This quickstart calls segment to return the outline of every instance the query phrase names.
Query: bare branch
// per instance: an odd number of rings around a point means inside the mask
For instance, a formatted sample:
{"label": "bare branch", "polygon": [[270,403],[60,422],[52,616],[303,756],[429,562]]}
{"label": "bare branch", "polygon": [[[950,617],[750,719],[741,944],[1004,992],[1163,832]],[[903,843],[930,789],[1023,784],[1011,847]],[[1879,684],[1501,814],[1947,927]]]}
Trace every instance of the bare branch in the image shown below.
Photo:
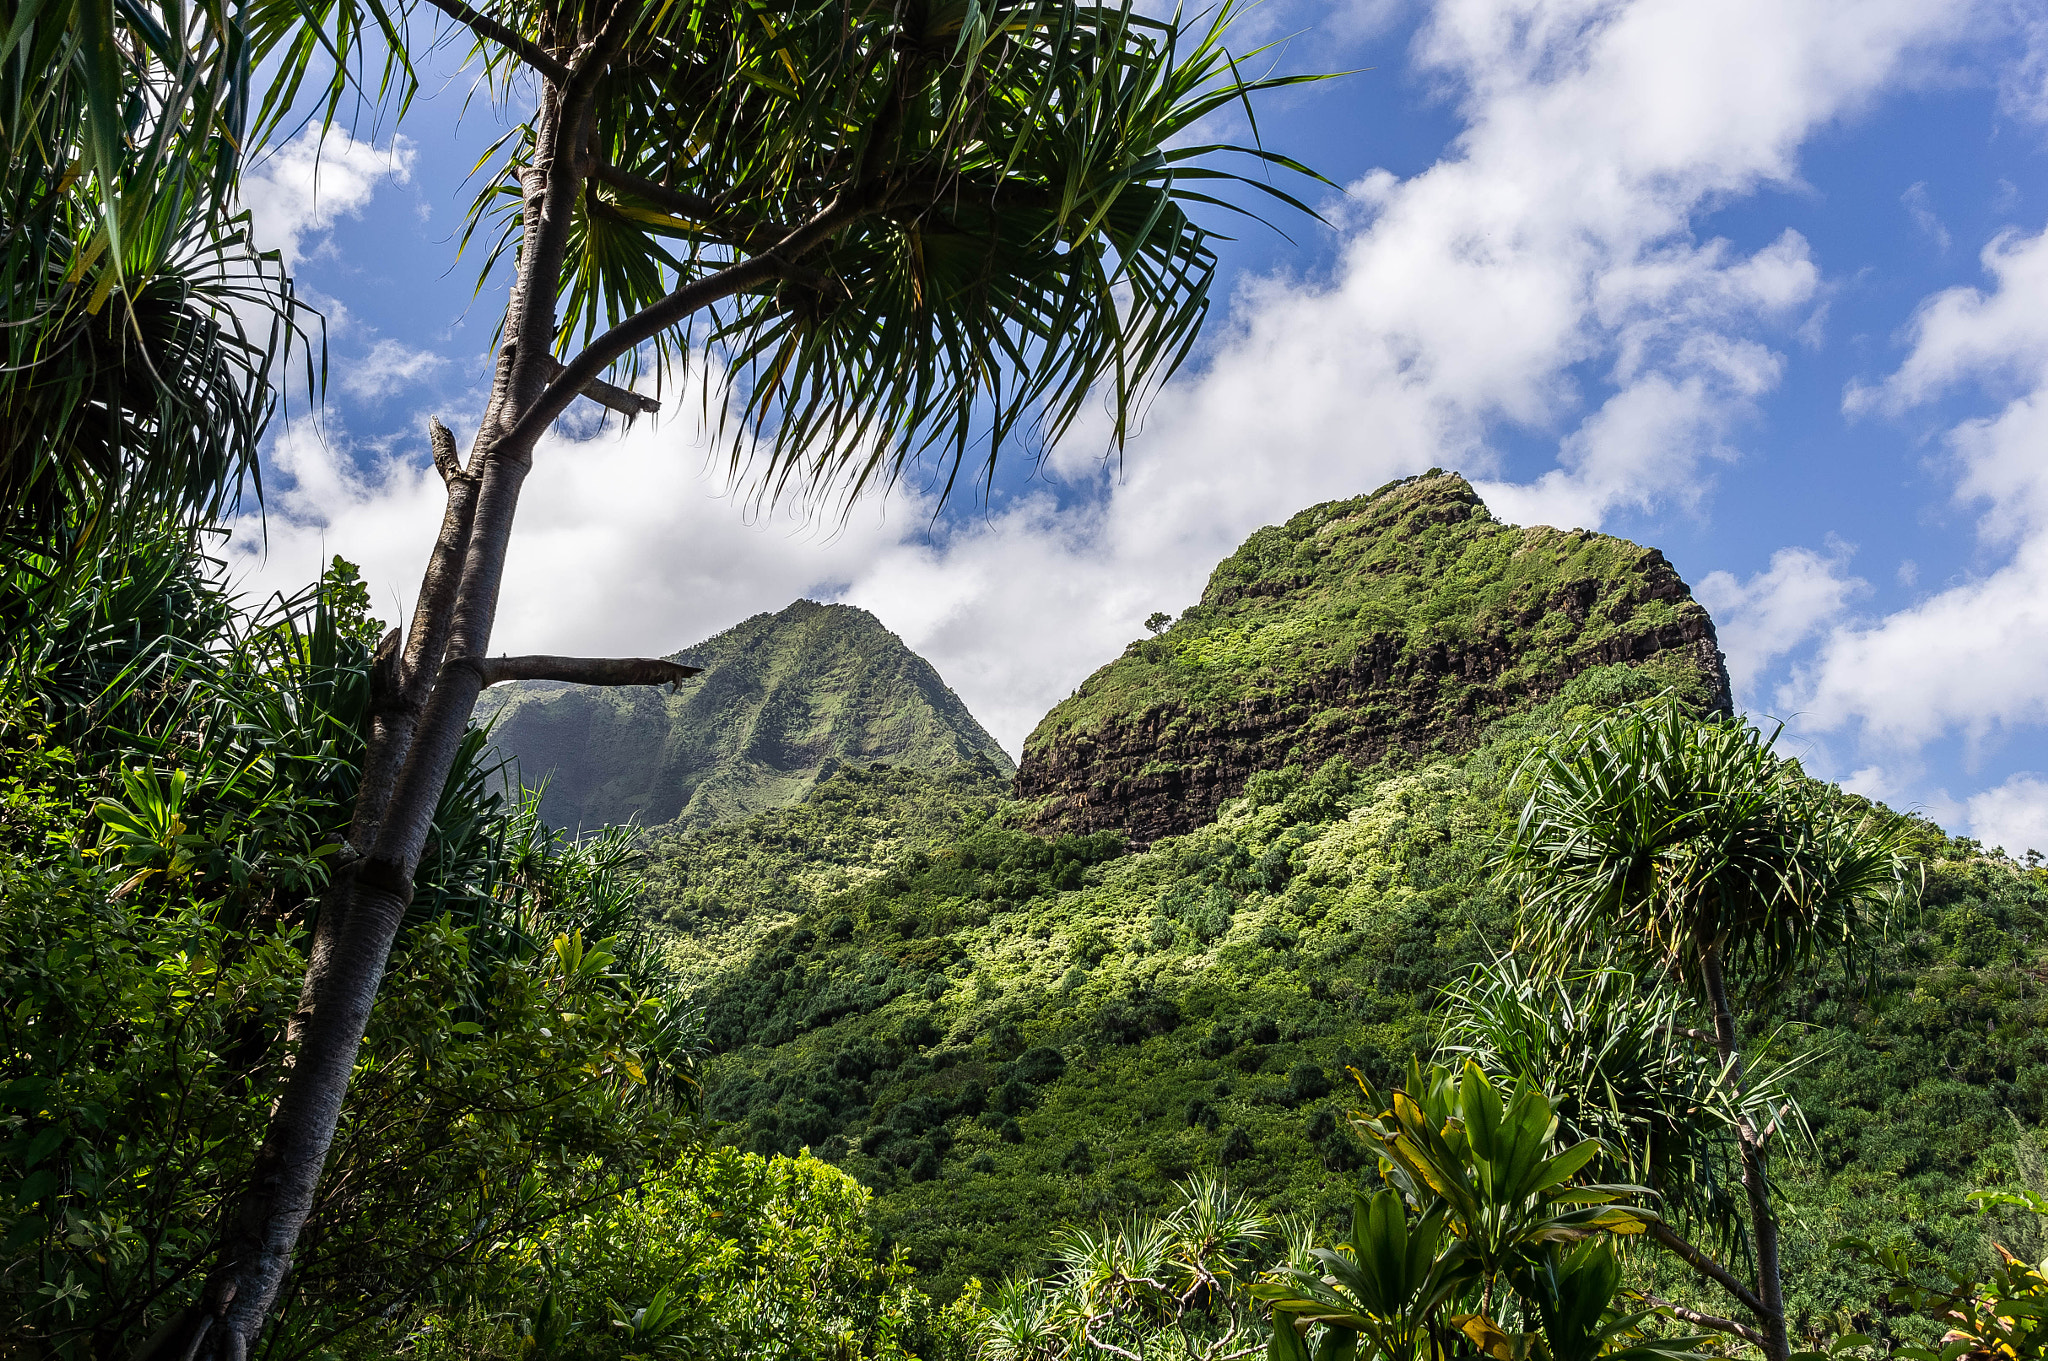
{"label": "bare branch", "polygon": [[1721,1285],[1746,1309],[1760,1319],[1767,1317],[1760,1297],[1719,1263],[1671,1229],[1669,1225],[1658,1221],[1648,1223],[1649,1235],[1701,1274]]}
{"label": "bare branch", "polygon": [[[659,400],[610,383],[593,377],[578,390],[581,395],[630,420],[638,416],[658,412],[661,405]],[[553,381],[561,376],[564,366],[551,358],[553,366],[549,381]]]}
{"label": "bare branch", "polygon": [[1645,1293],[1642,1297],[1645,1302],[1683,1322],[1730,1334],[1761,1349],[1767,1349],[1767,1341],[1763,1333],[1756,1329],[1735,1321],[1701,1312],[1664,1300],[1653,1294]]}
{"label": "bare branch", "polygon": [[[452,626],[453,605],[461,577],[463,555],[467,549],[479,487],[478,478],[459,469],[452,434],[436,419],[431,420],[429,430],[435,465],[446,483],[447,497],[443,520],[419,593],[404,652],[400,673],[403,703],[414,715],[423,707],[427,696],[420,678],[433,674],[445,650]],[[402,763],[409,735],[395,756]]]}
{"label": "bare branch", "polygon": [[548,680],[587,685],[612,686],[675,684],[700,673],[700,669],[664,659],[628,658],[584,658],[542,655],[486,658],[452,658],[447,665],[468,667],[481,676],[484,687],[515,680]]}
{"label": "bare branch", "polygon": [[429,435],[433,462],[437,472],[445,484],[463,474],[453,434],[435,417],[430,417]]}
{"label": "bare branch", "polygon": [[479,12],[461,0],[428,0],[434,7],[483,38],[493,41],[508,50],[556,85],[563,85],[570,77],[570,69],[538,45],[504,24]]}

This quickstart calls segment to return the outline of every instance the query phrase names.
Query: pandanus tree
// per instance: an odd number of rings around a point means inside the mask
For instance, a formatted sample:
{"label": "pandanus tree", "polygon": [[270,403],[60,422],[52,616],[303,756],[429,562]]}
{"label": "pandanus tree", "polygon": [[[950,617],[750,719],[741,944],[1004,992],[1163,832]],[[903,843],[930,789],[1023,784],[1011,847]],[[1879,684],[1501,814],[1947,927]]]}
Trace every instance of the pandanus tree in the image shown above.
{"label": "pandanus tree", "polygon": [[[740,473],[767,495],[889,486],[911,464],[929,458],[948,491],[961,471],[986,475],[1014,439],[1056,440],[1094,400],[1108,411],[1107,442],[1120,444],[1139,405],[1185,356],[1208,307],[1216,256],[1194,217],[1225,179],[1295,202],[1260,179],[1232,174],[1191,133],[1205,117],[1286,79],[1246,80],[1222,45],[1224,18],[1197,30],[1086,0],[489,0],[429,0],[469,38],[507,105],[532,109],[503,139],[470,223],[511,276],[488,401],[466,458],[438,422],[430,430],[432,460],[446,487],[445,512],[411,619],[379,646],[364,773],[343,859],[319,907],[302,1001],[289,1027],[293,1058],[242,1200],[226,1217],[216,1266],[196,1303],[150,1349],[159,1355],[241,1357],[257,1338],[283,1284],[320,1178],[379,981],[407,909],[434,809],[483,686],[529,677],[608,685],[677,682],[691,669],[661,660],[491,656],[490,644],[518,500],[543,435],[581,396],[636,415],[654,401],[608,380],[700,362],[702,406]],[[280,53],[287,87],[325,52],[353,61],[377,47],[403,67],[409,13],[377,0],[260,0],[249,23],[260,50]],[[1287,159],[1252,147],[1248,155],[1294,171]]]}
{"label": "pandanus tree", "polygon": [[218,514],[255,470],[257,449],[273,405],[270,382],[277,363],[302,332],[303,315],[276,257],[255,250],[233,200],[244,149],[272,111],[253,107],[251,73],[257,57],[243,8],[220,0],[0,0],[0,449],[0,552],[39,559],[48,572],[81,562],[124,526],[168,517],[191,525]]}
{"label": "pandanus tree", "polygon": [[1819,784],[1772,750],[1775,738],[1736,720],[1696,717],[1674,699],[1662,698],[1624,709],[1566,732],[1528,757],[1515,778],[1523,805],[1504,847],[1502,874],[1521,897],[1524,942],[1550,961],[1568,963],[1592,945],[1609,944],[1687,989],[1708,1012],[1747,1205],[1753,1276],[1748,1282],[1664,1230],[1659,1239],[1728,1291],[1754,1317],[1766,1355],[1784,1361],[1790,1351],[1768,1167],[1783,1115],[1754,1100],[1736,1008],[1777,988],[1827,954],[1859,952],[1907,876],[1902,826]]}

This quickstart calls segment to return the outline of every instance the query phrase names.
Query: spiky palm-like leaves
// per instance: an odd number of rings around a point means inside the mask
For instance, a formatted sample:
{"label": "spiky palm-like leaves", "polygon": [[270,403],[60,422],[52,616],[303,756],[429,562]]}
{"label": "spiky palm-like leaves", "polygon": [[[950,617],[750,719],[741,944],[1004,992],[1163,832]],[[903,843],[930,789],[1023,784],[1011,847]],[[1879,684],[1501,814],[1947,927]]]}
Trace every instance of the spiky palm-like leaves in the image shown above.
{"label": "spiky palm-like leaves", "polygon": [[0,540],[57,550],[60,561],[74,561],[110,539],[115,522],[133,526],[169,511],[199,522],[218,514],[254,470],[257,442],[271,410],[270,369],[301,326],[299,310],[276,259],[256,253],[232,211],[233,188],[249,130],[250,70],[257,56],[238,7],[217,3],[98,3],[93,0],[0,3],[0,380]]}
{"label": "spiky palm-like leaves", "polygon": [[1645,1184],[1659,1195],[1665,1215],[1700,1230],[1718,1246],[1746,1252],[1742,1205],[1729,1193],[1736,1124],[1741,1119],[1802,1134],[1805,1120],[1785,1085],[1805,1060],[1760,1069],[1753,1053],[1747,1083],[1739,1093],[1732,1088],[1711,1036],[1694,1027],[1694,1007],[1663,981],[1606,964],[1560,978],[1508,955],[1481,966],[1447,990],[1443,1042],[1448,1053],[1469,1055],[1499,1081],[1533,1084],[1554,1098],[1561,1127],[1574,1138],[1600,1140],[1605,1178]]}
{"label": "spiky palm-like leaves", "polygon": [[[1194,36],[1121,6],[1066,3],[876,5],[834,2],[774,10],[706,2],[664,7],[637,30],[596,91],[593,171],[579,202],[564,271],[563,357],[594,344],[634,373],[643,339],[665,365],[707,346],[735,399],[730,449],[736,473],[751,460],[757,488],[774,495],[837,483],[847,495],[894,479],[908,459],[937,448],[948,487],[974,444],[985,476],[1004,441],[1028,423],[1047,441],[1073,425],[1096,390],[1112,414],[1107,439],[1121,443],[1138,402],[1182,360],[1207,310],[1215,257],[1189,209],[1213,202],[1212,181],[1238,178],[1208,163],[1231,147],[1173,145],[1208,114],[1293,78],[1241,82],[1222,42],[1228,8]],[[752,256],[787,251],[773,271],[679,325],[628,328],[631,344],[611,352],[617,324]],[[471,230],[503,212],[491,262],[519,248],[520,175],[535,154],[530,127],[509,148],[499,178],[477,203]],[[526,20],[537,39],[554,20],[536,14]],[[1289,204],[1295,200],[1258,180],[1242,181]],[[1248,154],[1297,170],[1288,160],[1253,147]]]}
{"label": "spiky palm-like leaves", "polygon": [[1774,739],[1737,720],[1697,718],[1672,699],[1657,699],[1601,718],[1534,752],[1517,775],[1523,807],[1504,849],[1503,877],[1521,896],[1524,932],[1550,959],[1569,959],[1586,943],[1610,939],[1647,956],[1705,995],[1710,959],[1751,988],[1774,987],[1827,952],[1855,950],[1874,927],[1873,915],[1897,894],[1906,872],[1901,828],[1816,783],[1771,749]]}
{"label": "spiky palm-like leaves", "polygon": [[1065,1229],[1051,1245],[1056,1270],[1050,1279],[1012,1278],[992,1291],[979,1352],[990,1361],[1078,1361],[1082,1358],[1141,1355],[1212,1361],[1245,1356],[1259,1348],[1250,1337],[1250,1299],[1246,1290],[1256,1257],[1279,1226],[1214,1177],[1202,1175],[1178,1186],[1180,1204],[1164,1215]]}
{"label": "spiky palm-like leaves", "polygon": [[1771,1361],[1790,1356],[1767,1161],[1780,1118],[1758,1119],[1735,1013],[1737,997],[1781,984],[1826,953],[1855,954],[1905,881],[1902,821],[1884,819],[1810,779],[1771,749],[1774,739],[1736,720],[1699,718],[1668,697],[1622,709],[1562,734],[1530,755],[1514,779],[1524,805],[1502,851],[1502,879],[1521,894],[1523,938],[1557,969],[1602,944],[1629,953],[1676,979],[1707,1007],[1733,1125],[1755,1259],[1753,1287],[1683,1242],[1663,1240],[1755,1314]]}

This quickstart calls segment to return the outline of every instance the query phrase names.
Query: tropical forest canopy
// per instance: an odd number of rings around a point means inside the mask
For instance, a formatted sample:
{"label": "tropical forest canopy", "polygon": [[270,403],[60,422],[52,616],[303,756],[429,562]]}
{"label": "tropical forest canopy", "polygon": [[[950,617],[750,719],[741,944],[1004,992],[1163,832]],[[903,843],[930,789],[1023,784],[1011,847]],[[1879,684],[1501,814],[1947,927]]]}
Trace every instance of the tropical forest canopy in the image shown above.
{"label": "tropical forest canopy", "polygon": [[[505,544],[538,435],[575,400],[633,406],[607,378],[708,337],[745,373],[727,446],[768,492],[887,482],[926,454],[959,471],[1026,424],[1054,436],[1095,393],[1122,425],[1183,357],[1204,315],[1215,256],[1197,218],[1234,179],[1182,134],[1276,82],[1242,79],[1213,27],[1102,6],[432,6],[479,48],[489,80],[535,84],[478,204],[514,283],[485,422],[467,456],[437,422],[428,444],[448,505],[416,609],[384,622],[345,557],[289,598],[238,598],[206,550],[253,473],[286,363],[318,351],[282,263],[249,244],[233,193],[245,155],[289,115],[379,89],[402,114],[423,15],[382,4],[181,6],[0,5],[1,230],[10,285],[0,412],[0,1351],[30,1357],[1428,1358],[2037,1357],[2048,1347],[2041,994],[2048,873],[1816,781],[1730,708],[1711,622],[1658,553],[1616,539],[1499,525],[1460,479],[1433,472],[1265,529],[1041,724],[1015,780],[929,665],[816,605],[738,627],[685,659],[502,658],[488,648]],[[502,749],[575,712],[580,808],[614,796],[657,818],[570,830]],[[602,768],[645,708],[685,734],[631,771]],[[497,739],[476,696],[519,680]],[[586,684],[633,701],[579,709],[554,697]]]}

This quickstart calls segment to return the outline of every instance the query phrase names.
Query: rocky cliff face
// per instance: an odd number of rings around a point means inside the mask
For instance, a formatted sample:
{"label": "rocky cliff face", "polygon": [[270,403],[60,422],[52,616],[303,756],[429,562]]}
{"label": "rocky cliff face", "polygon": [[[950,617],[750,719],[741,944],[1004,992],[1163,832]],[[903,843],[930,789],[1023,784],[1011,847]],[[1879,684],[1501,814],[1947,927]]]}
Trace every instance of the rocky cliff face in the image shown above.
{"label": "rocky cliff face", "polygon": [[931,667],[865,609],[800,600],[778,613],[758,615],[673,657],[704,669],[675,694],[647,688],[604,689],[529,682],[486,691],[477,720],[492,723],[493,746],[516,761],[519,775],[528,786],[548,781],[541,813],[553,826],[589,828],[636,819],[644,825],[677,821],[696,826],[800,802],[818,780],[844,763],[889,763],[936,770],[967,761],[1001,774],[1012,769],[1009,758]]}
{"label": "rocky cliff face", "polygon": [[1595,667],[1636,667],[1720,710],[1729,708],[1728,682],[1711,620],[1661,553],[1607,535],[1498,523],[1462,477],[1434,470],[1359,498],[1317,506],[1257,533],[1215,569],[1200,602],[1154,638],[1134,643],[1046,716],[1027,741],[1015,788],[1042,830],[1124,829],[1139,845],[1201,825],[1257,771],[1345,756],[1355,762],[1470,749],[1492,718],[1556,692]]}

